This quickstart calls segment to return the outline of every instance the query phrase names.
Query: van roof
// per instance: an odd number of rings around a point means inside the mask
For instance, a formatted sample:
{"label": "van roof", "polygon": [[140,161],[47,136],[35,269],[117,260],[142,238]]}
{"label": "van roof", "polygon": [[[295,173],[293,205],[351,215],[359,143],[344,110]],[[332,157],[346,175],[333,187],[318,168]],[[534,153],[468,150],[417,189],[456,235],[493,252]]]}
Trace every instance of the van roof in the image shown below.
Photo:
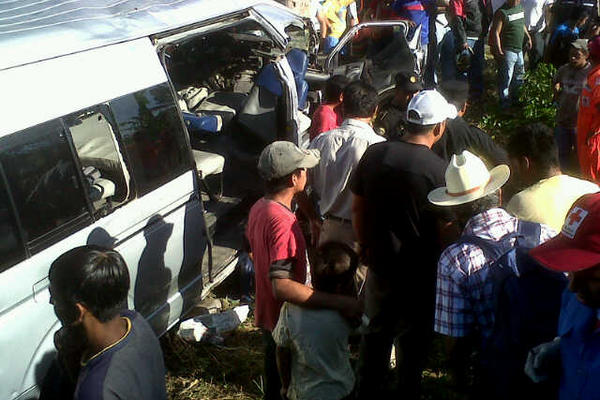
{"label": "van roof", "polygon": [[284,7],[271,0],[27,0],[7,0],[0,3],[0,70],[34,62],[163,32],[239,11],[263,4],[279,8]]}

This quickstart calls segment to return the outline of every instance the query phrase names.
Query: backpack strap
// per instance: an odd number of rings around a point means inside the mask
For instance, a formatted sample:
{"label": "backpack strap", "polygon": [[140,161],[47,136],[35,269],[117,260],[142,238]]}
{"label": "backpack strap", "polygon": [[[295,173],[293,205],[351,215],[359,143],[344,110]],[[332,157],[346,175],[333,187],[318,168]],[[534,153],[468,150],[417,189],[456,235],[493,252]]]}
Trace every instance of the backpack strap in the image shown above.
{"label": "backpack strap", "polygon": [[518,237],[515,246],[530,249],[536,247],[540,244],[541,230],[541,224],[529,221],[519,220],[517,227]]}
{"label": "backpack strap", "polygon": [[475,235],[462,235],[455,244],[467,244],[479,247],[483,252],[486,258],[490,260],[496,260],[498,259],[512,248],[510,240],[518,236],[517,232],[507,234],[497,241],[481,238]]}

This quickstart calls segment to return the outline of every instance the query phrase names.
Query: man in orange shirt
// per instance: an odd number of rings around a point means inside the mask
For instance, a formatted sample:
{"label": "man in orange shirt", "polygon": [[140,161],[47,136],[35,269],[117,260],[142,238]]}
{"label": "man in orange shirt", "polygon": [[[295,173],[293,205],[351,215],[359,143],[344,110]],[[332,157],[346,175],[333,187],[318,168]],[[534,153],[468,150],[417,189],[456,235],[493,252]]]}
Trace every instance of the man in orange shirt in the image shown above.
{"label": "man in orange shirt", "polygon": [[584,177],[599,183],[600,181],[600,36],[597,36],[589,41],[588,45],[590,60],[592,67],[588,75],[586,83],[582,91],[580,99],[580,105],[577,123],[577,150],[580,166]]}

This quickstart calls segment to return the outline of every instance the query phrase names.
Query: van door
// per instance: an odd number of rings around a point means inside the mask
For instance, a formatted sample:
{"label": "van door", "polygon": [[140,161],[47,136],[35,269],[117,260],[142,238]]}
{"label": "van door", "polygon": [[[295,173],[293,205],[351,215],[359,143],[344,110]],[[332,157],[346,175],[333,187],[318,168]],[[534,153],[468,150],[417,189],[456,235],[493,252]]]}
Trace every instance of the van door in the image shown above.
{"label": "van door", "polygon": [[423,63],[423,50],[420,43],[420,27],[418,27],[411,40],[406,39],[409,28],[407,22],[399,20],[397,21],[382,21],[361,23],[351,28],[342,38],[325,60],[324,69],[331,74],[343,74],[352,79],[365,79],[379,90],[392,85],[394,74],[400,71],[420,71]]}

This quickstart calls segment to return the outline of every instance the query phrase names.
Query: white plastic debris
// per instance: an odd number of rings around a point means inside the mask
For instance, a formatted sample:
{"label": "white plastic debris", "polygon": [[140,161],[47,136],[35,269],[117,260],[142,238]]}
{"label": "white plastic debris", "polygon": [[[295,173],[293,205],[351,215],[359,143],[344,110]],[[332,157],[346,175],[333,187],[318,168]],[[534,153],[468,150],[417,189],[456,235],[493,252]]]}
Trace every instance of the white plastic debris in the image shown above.
{"label": "white plastic debris", "polygon": [[201,315],[185,321],[181,323],[177,334],[185,340],[198,342],[203,341],[208,341],[212,343],[218,343],[222,342],[221,334],[235,330],[238,326],[246,320],[250,310],[248,305],[243,305],[221,313]]}

